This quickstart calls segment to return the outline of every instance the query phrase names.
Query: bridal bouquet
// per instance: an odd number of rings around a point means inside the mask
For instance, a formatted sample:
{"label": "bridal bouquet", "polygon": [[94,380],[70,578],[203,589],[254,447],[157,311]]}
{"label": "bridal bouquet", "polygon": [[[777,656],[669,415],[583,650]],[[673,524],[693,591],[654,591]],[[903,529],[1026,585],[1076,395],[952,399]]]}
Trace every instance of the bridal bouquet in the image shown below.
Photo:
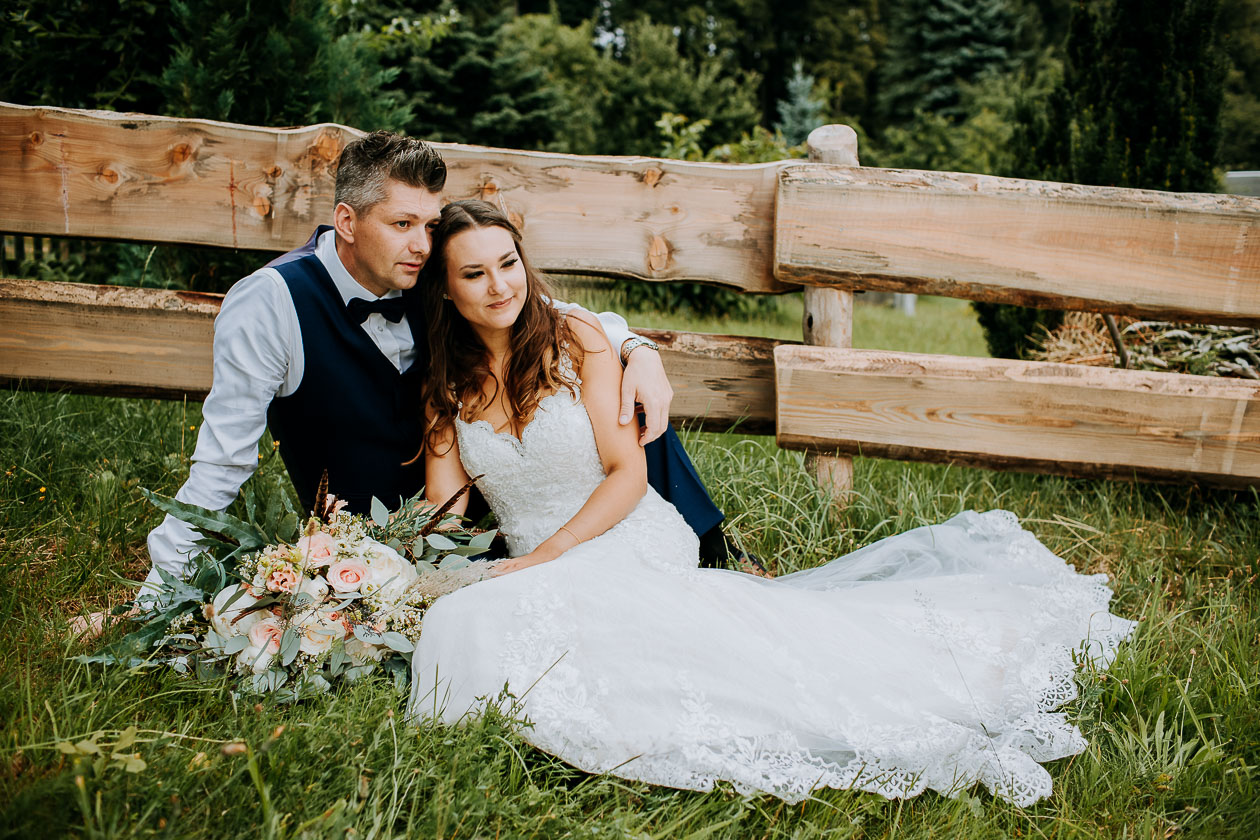
{"label": "bridal bouquet", "polygon": [[166,666],[204,679],[233,674],[241,691],[294,700],[330,690],[337,681],[354,679],[382,667],[403,687],[409,677],[410,655],[421,631],[424,613],[439,596],[486,577],[489,566],[467,559],[488,550],[497,532],[465,529],[449,508],[471,483],[439,508],[417,496],[392,513],[374,498],[370,517],[349,514],[335,498],[321,491],[314,514],[301,523],[284,494],[274,494],[270,504],[260,508],[251,489],[244,492],[246,519],[208,510],[143,490],[152,504],[197,528],[203,550],[189,581],[163,574],[164,583],[135,617],[141,626],[105,651],[78,660],[139,667]]}

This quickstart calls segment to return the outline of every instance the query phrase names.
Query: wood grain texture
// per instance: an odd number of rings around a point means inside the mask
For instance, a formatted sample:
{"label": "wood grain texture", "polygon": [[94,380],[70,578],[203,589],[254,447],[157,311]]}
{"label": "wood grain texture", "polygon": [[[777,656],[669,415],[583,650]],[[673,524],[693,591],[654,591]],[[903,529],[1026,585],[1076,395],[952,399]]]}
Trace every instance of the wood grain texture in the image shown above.
{"label": "wood grain texture", "polygon": [[26,387],[125,396],[202,399],[208,391],[212,374],[211,351],[214,318],[222,296],[185,292],[20,280],[0,280],[0,383]]}
{"label": "wood grain texture", "polygon": [[[203,399],[211,385],[213,320],[221,305],[221,295],[22,280],[0,280],[0,385],[121,396]],[[743,431],[768,434],[774,431],[774,340],[651,330],[638,331],[661,344],[663,359],[675,391],[673,420],[723,432],[736,425]]]}
{"label": "wood grain texture", "polygon": [[[361,132],[335,124],[279,129],[119,113],[0,104],[0,231],[286,251],[305,241],[317,224],[331,220],[336,163],[344,145]],[[749,291],[779,292],[794,288],[775,280],[771,259],[778,164],[729,165],[624,157],[590,157],[505,150],[437,143],[448,165],[447,198],[479,197],[500,205],[523,226],[526,246],[535,265],[548,270],[721,284]]]}
{"label": "wood grain texture", "polygon": [[1260,323],[1260,199],[1214,194],[1184,194],[1018,180],[966,174],[809,165],[788,166],[781,172],[776,239],[776,273],[782,281],[839,288],[910,292],[1025,305],[1218,323]]}
{"label": "wood grain texture", "polygon": [[[806,286],[803,292],[802,330],[805,344],[845,348],[852,347],[853,313],[853,292],[830,287]],[[852,127],[841,125],[823,125],[811,131],[806,141],[810,162],[842,165],[855,167],[859,165],[857,135]],[[847,503],[853,487],[854,471],[852,457],[813,453],[807,459],[807,465],[819,486],[841,506]]]}
{"label": "wood grain texture", "polygon": [[1225,486],[1260,486],[1260,384],[1243,380],[1017,361],[784,345],[775,350],[778,440],[782,447],[1069,475],[1173,481],[1192,479]]}

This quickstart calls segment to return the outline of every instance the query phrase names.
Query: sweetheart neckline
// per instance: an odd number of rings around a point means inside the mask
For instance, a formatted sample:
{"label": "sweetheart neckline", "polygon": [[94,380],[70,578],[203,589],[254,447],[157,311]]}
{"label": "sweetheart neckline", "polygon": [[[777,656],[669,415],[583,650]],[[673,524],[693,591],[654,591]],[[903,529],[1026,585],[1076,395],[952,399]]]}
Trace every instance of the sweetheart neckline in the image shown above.
{"label": "sweetheart neckline", "polygon": [[[505,439],[511,442],[518,451],[524,446],[525,435],[538,423],[540,413],[544,413],[543,406],[547,401],[564,394],[570,394],[566,391],[556,391],[541,398],[530,421],[523,427],[519,438],[509,432],[498,432],[490,421],[483,419],[465,421],[457,415],[455,419],[457,423],[469,427],[484,425],[495,438]],[[577,399],[573,399],[573,405],[579,404]]]}

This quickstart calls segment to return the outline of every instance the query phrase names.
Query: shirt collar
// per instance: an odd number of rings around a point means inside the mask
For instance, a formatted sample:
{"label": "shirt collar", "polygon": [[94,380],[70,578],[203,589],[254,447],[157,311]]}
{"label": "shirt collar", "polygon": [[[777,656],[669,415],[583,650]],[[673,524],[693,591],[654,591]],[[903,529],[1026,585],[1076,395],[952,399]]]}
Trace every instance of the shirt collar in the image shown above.
{"label": "shirt collar", "polygon": [[[328,230],[319,237],[315,251],[316,256],[324,266],[334,283],[344,303],[348,304],[351,299],[360,298],[370,301],[379,299],[356,281],[345,267],[336,251],[336,230]],[[393,288],[380,298],[386,299],[400,296],[402,292]]]}

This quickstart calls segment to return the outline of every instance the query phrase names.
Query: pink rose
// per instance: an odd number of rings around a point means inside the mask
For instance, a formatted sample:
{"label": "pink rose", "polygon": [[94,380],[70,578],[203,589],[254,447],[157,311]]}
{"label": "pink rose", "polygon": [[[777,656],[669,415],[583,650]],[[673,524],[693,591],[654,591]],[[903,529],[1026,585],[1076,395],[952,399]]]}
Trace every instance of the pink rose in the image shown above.
{"label": "pink rose", "polygon": [[300,555],[310,565],[317,567],[326,566],[334,560],[336,555],[336,543],[332,536],[322,531],[318,531],[310,535],[300,538],[297,543],[297,548]]}
{"label": "pink rose", "polygon": [[368,578],[369,572],[367,567],[362,561],[355,559],[344,559],[332,565],[326,575],[329,585],[338,592],[350,592],[359,591],[361,584]]}
{"label": "pink rose", "polygon": [[266,581],[266,589],[275,592],[294,592],[302,577],[294,569],[281,567],[272,571]]}
{"label": "pink rose", "polygon": [[279,652],[281,641],[284,631],[281,621],[277,617],[262,618],[250,627],[248,635],[251,646],[261,649],[270,654],[274,654]]}

